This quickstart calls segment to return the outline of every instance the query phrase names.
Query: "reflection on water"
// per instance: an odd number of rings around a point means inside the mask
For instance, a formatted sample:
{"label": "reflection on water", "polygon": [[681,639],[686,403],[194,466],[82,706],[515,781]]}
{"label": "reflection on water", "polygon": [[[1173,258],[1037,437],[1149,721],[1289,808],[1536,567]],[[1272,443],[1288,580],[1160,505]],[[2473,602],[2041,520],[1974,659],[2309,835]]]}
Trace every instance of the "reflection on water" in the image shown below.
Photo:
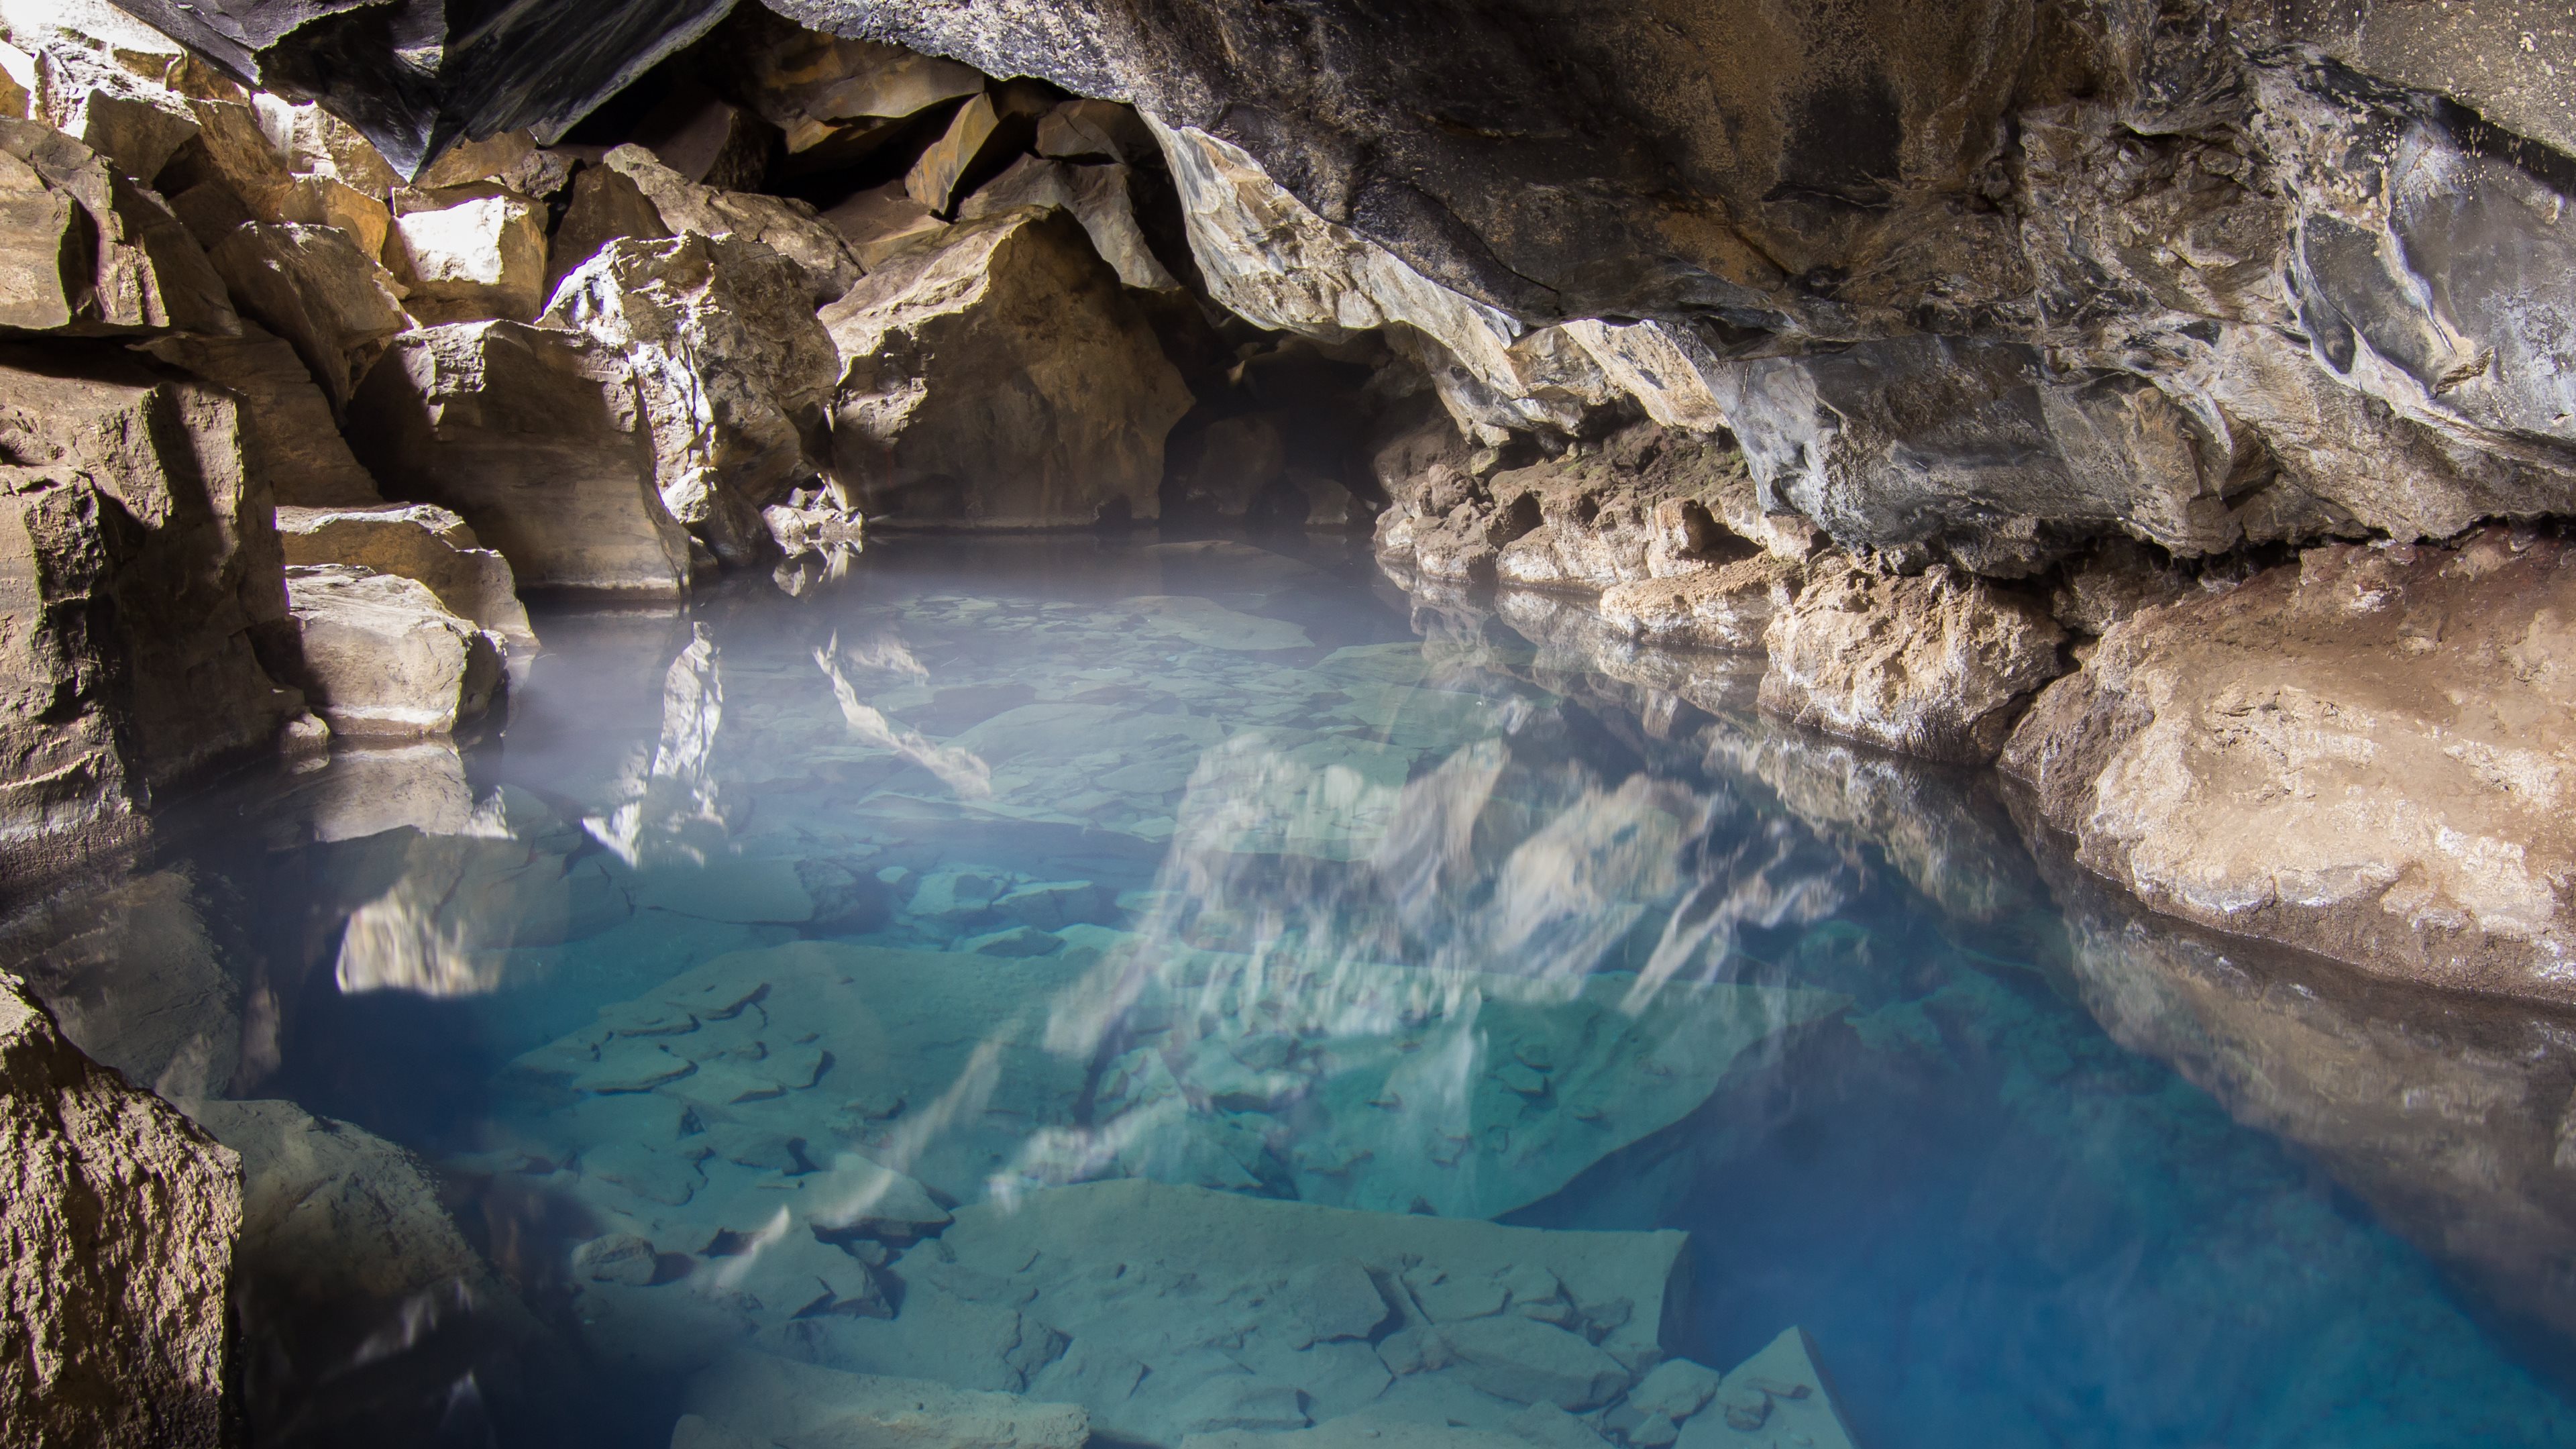
{"label": "reflection on water", "polygon": [[497,744],[368,753],[210,805],[195,847],[108,896],[23,917],[6,931],[81,1041],[186,1103],[246,1155],[253,1200],[242,1282],[248,1412],[263,1444],[877,1445],[1439,1446],[2394,1445],[2576,1442],[2560,1387],[2570,1323],[2571,1036],[2558,1021],[2351,995],[2172,931],[2031,854],[1986,783],[1765,727],[1741,671],[1641,648],[1545,596],[1391,598],[1367,571],[1225,545],[1076,545],[887,547],[843,578],[713,600],[690,619],[559,617]]}

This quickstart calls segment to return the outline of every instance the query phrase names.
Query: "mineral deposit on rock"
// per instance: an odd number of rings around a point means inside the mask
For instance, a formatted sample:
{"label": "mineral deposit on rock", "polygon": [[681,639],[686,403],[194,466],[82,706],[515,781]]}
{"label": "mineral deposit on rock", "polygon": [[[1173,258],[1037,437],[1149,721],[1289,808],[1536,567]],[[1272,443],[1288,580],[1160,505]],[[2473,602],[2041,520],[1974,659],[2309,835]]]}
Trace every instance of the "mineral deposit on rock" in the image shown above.
{"label": "mineral deposit on rock", "polygon": [[1766,639],[1770,662],[1761,687],[1761,707],[1794,722],[1924,758],[1977,764],[1999,752],[2029,694],[2064,672],[2063,632],[2037,605],[1940,565],[1918,578],[1883,574],[1847,560],[1817,564],[1795,602],[1772,621]]}

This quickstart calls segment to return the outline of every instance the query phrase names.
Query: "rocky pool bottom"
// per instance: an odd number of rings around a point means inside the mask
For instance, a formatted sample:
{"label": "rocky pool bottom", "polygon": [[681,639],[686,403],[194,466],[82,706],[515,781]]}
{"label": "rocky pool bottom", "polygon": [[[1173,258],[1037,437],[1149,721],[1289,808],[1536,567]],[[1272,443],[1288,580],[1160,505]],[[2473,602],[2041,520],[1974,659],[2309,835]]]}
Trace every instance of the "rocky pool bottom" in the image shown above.
{"label": "rocky pool bottom", "polygon": [[2065,862],[1985,776],[1919,766],[1763,723],[1721,658],[1639,650],[1544,596],[1403,596],[1364,559],[1202,544],[910,541],[800,599],[746,586],[687,616],[554,614],[496,738],[363,753],[201,801],[156,869],[16,919],[5,941],[79,1045],[176,1100],[245,1158],[249,1198],[236,1292],[239,1393],[254,1444],[717,1446],[1580,1446],[2461,1445],[2574,1443],[2576,1031],[2546,1012],[2405,991],[2153,918]]}

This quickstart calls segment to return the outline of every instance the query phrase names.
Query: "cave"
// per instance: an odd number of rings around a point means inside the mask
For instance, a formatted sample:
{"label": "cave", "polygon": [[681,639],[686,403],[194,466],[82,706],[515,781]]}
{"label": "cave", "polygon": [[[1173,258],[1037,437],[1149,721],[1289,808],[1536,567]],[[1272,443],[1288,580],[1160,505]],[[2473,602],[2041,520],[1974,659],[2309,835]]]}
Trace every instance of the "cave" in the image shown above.
{"label": "cave", "polygon": [[2576,21],[2536,0],[1594,0],[0,0],[0,903],[1,1449],[1757,1449],[2576,1445]]}

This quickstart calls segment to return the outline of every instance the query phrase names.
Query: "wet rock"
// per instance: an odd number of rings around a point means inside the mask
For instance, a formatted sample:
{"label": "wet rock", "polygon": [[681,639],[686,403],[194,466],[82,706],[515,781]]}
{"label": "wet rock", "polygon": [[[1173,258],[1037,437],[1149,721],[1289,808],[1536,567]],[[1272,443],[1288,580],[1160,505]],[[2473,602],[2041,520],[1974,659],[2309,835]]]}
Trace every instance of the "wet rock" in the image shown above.
{"label": "wet rock", "polygon": [[[287,627],[280,557],[266,480],[243,463],[238,404],[214,388],[174,377],[124,355],[56,346],[41,352],[17,347],[0,356],[0,439],[22,465],[11,470],[38,573],[32,583],[60,613],[42,678],[99,701],[128,735],[122,768],[109,771],[93,750],[74,773],[102,781],[111,773],[148,788],[265,748],[300,705],[263,670],[257,650],[278,643]],[[124,678],[121,710],[79,678],[81,658],[117,661]],[[64,628],[90,607],[83,598],[110,606],[72,632]]]}
{"label": "wet rock", "polygon": [[1019,206],[1048,206],[1071,212],[1082,224],[1096,251],[1110,263],[1124,285],[1148,291],[1177,291],[1181,285],[1155,255],[1137,219],[1131,175],[1124,165],[1077,165],[1025,156],[964,200],[955,210],[958,221],[973,220]]}
{"label": "wet rock", "polygon": [[847,1373],[756,1353],[740,1353],[690,1379],[683,1402],[702,1421],[755,1442],[798,1446],[900,1444],[927,1449],[1080,1449],[1091,1440],[1088,1416],[1079,1405],[1035,1403],[1013,1395],[959,1390],[937,1382]]}
{"label": "wet rock", "polygon": [[57,895],[19,914],[0,935],[0,969],[18,975],[46,1007],[72,1045],[129,1080],[183,1106],[226,1091],[242,1061],[241,990],[225,967],[196,903],[193,881],[184,873],[164,870],[100,889]]}
{"label": "wet rock", "polygon": [[493,187],[468,187],[465,195],[425,193],[394,216],[385,256],[405,291],[405,308],[424,325],[496,319],[531,322],[545,306],[548,244],[544,212],[525,198]]}
{"label": "wet rock", "polygon": [[364,507],[382,502],[372,477],[359,465],[339,431],[331,404],[292,345],[246,320],[238,337],[172,336],[154,340],[144,348],[150,355],[230,392],[240,399],[241,440],[246,468],[265,476],[280,508]]}
{"label": "wet rock", "polygon": [[5,1354],[0,1360],[0,1441],[17,1445],[210,1446],[223,1442],[226,1290],[243,1213],[239,1160],[172,1108],[82,1055],[14,981],[0,981],[0,1158],[8,1163],[9,1188],[0,1214],[13,1248],[0,1282],[10,1302]]}
{"label": "wet rock", "polygon": [[208,255],[244,314],[291,344],[335,407],[345,407],[358,380],[368,372],[390,339],[410,325],[392,275],[345,233],[332,228],[248,220],[223,231],[208,244]]}
{"label": "wet rock", "polygon": [[444,734],[483,715],[503,674],[499,642],[449,610],[427,586],[404,576],[343,564],[294,566],[286,571],[288,598],[301,636],[299,681],[311,705],[339,734],[407,736]]}
{"label": "wet rock", "polygon": [[1844,559],[1814,564],[1802,593],[1773,622],[1766,637],[1770,663],[1761,685],[1762,709],[1804,725],[1926,759],[1973,763],[1991,759],[2001,748],[2029,694],[2065,671],[2063,632],[2037,605],[1939,565],[1920,577],[1886,576]]}
{"label": "wet rock", "polygon": [[812,313],[801,268],[757,242],[689,236],[675,239],[614,241],[563,281],[545,315],[546,325],[577,330],[625,356],[651,421],[661,497],[672,514],[730,564],[751,562],[769,538],[761,511],[816,475],[838,363],[831,338]]}
{"label": "wet rock", "polygon": [[446,506],[466,520],[476,537],[505,556],[522,588],[583,590],[668,598],[684,593],[689,573],[688,537],[660,500],[650,424],[622,356],[578,334],[495,322],[452,325],[406,333],[373,370],[352,405],[352,439],[390,496]]}
{"label": "wet rock", "polygon": [[424,584],[449,612],[498,637],[511,654],[533,652],[537,641],[507,560],[494,550],[482,548],[461,517],[435,505],[376,505],[372,507],[320,508],[279,506],[277,520],[287,566],[352,565]]}
{"label": "wet rock", "polygon": [[584,167],[572,184],[572,195],[550,240],[546,295],[550,302],[564,278],[598,255],[603,248],[620,238],[655,239],[670,235],[658,210],[629,175],[603,165]]}
{"label": "wet rock", "polygon": [[234,311],[221,278],[167,204],[82,144],[39,123],[0,118],[0,277],[0,324],[17,331],[93,335],[134,334],[174,330],[222,334],[234,331]]}
{"label": "wet rock", "polygon": [[2035,786],[2045,818],[2076,837],[2080,858],[2160,910],[2224,930],[2288,941],[2381,975],[2564,1002],[2572,939],[2557,880],[2569,850],[2555,802],[2566,766],[2553,722],[2562,719],[2570,564],[2563,544],[2490,530],[2454,549],[2325,547],[2233,589],[2144,610],[2113,626],[2082,672],[2045,692],[2007,751],[2006,770]]}
{"label": "wet rock", "polygon": [[838,231],[822,221],[813,206],[789,198],[720,190],[692,182],[666,167],[642,148],[629,145],[609,151],[604,164],[629,178],[654,207],[664,227],[676,233],[693,232],[709,237],[738,235],[763,244],[805,269],[811,300],[820,307],[845,295],[863,272]]}
{"label": "wet rock", "polygon": [[1112,517],[1150,519],[1158,515],[1164,438],[1192,400],[1151,331],[1072,217],[1022,209],[959,226],[938,242],[899,253],[822,315],[844,360],[833,433],[834,473],[859,507],[882,521],[950,527],[1065,527]]}

